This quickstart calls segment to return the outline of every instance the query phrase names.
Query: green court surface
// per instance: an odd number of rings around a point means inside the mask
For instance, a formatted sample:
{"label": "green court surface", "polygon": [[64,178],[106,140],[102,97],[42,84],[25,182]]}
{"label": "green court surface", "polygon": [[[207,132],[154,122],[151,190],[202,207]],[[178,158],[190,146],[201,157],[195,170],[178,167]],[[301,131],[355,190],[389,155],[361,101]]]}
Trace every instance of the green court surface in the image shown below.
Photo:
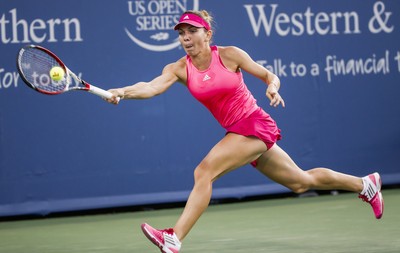
{"label": "green court surface", "polygon": [[[383,190],[385,201],[385,212],[382,220],[376,220],[370,207],[357,198],[356,194],[345,193],[334,196],[329,195],[305,198],[287,198],[268,200],[262,200],[229,204],[211,205],[184,242],[182,253],[206,252],[211,253],[239,252],[254,253],[261,252],[302,253],[400,253],[400,189]],[[109,214],[1,222],[0,227],[0,253],[83,253],[89,252],[98,253],[124,253],[161,252],[143,236],[140,227],[141,222],[147,222],[155,227],[167,227],[173,225],[181,212],[181,208],[151,211],[131,212]]]}

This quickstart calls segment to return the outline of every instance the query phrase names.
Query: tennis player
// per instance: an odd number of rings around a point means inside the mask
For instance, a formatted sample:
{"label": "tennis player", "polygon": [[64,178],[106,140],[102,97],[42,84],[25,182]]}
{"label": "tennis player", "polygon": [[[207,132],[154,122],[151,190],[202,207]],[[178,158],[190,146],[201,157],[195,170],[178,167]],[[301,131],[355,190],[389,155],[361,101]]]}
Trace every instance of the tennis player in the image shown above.
{"label": "tennis player", "polygon": [[224,47],[211,45],[213,33],[211,15],[204,11],[188,11],[183,14],[174,29],[178,31],[180,43],[187,55],[172,63],[165,66],[161,75],[148,82],[139,82],[130,86],[109,90],[114,96],[108,102],[118,104],[118,97],[124,101],[128,99],[140,99],[151,98],[164,92],[175,83],[179,82],[184,84],[193,96],[207,108],[226,131],[226,135],[212,148],[206,156],[194,170],[194,179],[195,183],[182,214],[173,228],[158,230],[147,224],[142,224],[142,230],[149,240],[159,247],[163,253],[178,253],[183,240],[208,206],[211,198],[213,182],[224,174],[242,166],[250,163],[267,177],[287,187],[296,193],[302,193],[310,189],[328,190],[333,189],[350,191],[359,193],[359,197],[370,204],[377,219],[382,217],[384,204],[381,192],[381,178],[377,172],[361,178],[341,173],[325,168],[316,168],[305,171],[299,168],[286,152],[275,143],[281,138],[280,130],[269,114],[259,107],[243,80],[242,70],[257,77],[267,85],[266,94],[271,106],[285,106],[285,102],[279,93],[280,81],[278,77],[254,61],[245,51],[233,46]]}

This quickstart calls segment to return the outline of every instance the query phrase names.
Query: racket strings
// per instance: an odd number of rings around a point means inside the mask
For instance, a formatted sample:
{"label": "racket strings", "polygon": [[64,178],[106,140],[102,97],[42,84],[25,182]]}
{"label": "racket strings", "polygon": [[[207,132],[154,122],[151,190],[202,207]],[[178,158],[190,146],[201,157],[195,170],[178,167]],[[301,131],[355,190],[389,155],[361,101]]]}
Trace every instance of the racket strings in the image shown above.
{"label": "racket strings", "polygon": [[64,73],[64,77],[59,81],[55,81],[51,79],[50,75],[50,71],[53,67],[58,66],[64,68],[57,60],[50,55],[43,51],[35,48],[26,48],[19,53],[18,63],[19,67],[21,70],[25,79],[35,88],[48,93],[53,93],[55,94],[60,93],[66,90],[68,86],[68,79]]}

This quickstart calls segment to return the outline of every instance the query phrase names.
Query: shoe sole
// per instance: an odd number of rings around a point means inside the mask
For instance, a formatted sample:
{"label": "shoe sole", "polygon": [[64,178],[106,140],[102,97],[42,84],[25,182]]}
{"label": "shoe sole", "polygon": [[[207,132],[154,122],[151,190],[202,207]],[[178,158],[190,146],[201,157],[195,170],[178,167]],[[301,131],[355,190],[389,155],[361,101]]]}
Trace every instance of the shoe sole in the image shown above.
{"label": "shoe sole", "polygon": [[163,248],[163,246],[161,242],[160,242],[153,236],[151,234],[146,228],[146,225],[142,224],[141,227],[141,228],[145,236],[155,245],[160,249],[162,253],[167,253],[165,252],[164,252],[162,248]]}
{"label": "shoe sole", "polygon": [[379,197],[381,201],[381,209],[382,211],[380,215],[375,217],[378,219],[381,219],[383,215],[384,209],[384,202],[383,197],[381,192],[379,192]]}
{"label": "shoe sole", "polygon": [[381,204],[381,210],[382,210],[380,215],[375,217],[377,218],[375,219],[381,219],[383,215],[384,209],[384,200],[381,192],[382,182],[381,177],[379,173],[376,172],[374,173],[373,174],[376,180],[376,178],[378,178],[377,183],[379,183],[378,191],[379,197]]}

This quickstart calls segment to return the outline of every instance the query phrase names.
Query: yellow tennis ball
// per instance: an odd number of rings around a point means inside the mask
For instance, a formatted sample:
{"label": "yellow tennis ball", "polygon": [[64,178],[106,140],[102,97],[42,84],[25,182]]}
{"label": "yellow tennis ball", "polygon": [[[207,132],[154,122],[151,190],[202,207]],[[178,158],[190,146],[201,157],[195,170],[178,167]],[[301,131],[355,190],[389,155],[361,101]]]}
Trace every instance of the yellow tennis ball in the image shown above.
{"label": "yellow tennis ball", "polygon": [[53,67],[50,71],[50,76],[52,80],[57,81],[61,81],[59,80],[63,79],[64,75],[65,75],[65,71],[63,70],[64,69],[58,66]]}

